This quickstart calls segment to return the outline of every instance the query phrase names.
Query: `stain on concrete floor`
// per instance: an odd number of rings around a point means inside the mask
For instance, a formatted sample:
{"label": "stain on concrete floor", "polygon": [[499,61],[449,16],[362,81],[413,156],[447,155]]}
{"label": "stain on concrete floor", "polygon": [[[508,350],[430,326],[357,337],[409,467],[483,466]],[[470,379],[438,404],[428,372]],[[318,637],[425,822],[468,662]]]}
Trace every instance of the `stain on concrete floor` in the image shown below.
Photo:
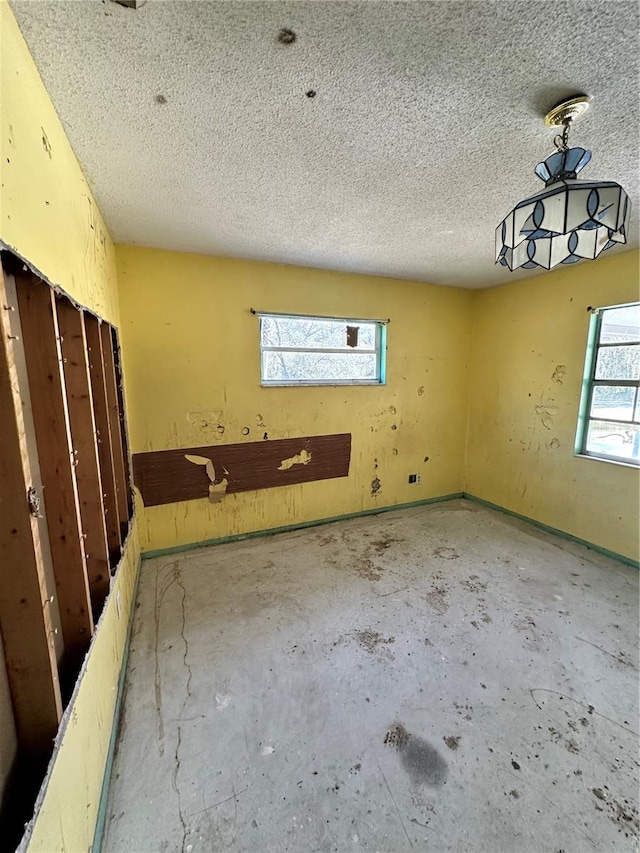
{"label": "stain on concrete floor", "polygon": [[447,777],[447,764],[434,747],[422,738],[408,732],[402,723],[396,722],[388,730],[384,738],[384,743],[395,748],[400,755],[401,763],[414,786],[426,785],[433,786],[444,784]]}

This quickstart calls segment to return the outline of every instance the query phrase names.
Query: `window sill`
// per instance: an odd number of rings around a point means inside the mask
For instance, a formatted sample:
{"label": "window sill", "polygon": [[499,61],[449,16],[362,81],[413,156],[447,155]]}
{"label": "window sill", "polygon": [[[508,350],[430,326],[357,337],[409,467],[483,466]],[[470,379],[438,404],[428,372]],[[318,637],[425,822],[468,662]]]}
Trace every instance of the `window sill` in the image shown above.
{"label": "window sill", "polygon": [[383,387],[386,383],[378,380],[364,381],[351,381],[347,380],[342,382],[337,381],[333,382],[321,382],[307,381],[299,380],[301,381],[261,382],[261,387],[266,388],[299,387],[344,387],[375,386]]}
{"label": "window sill", "polygon": [[624,461],[624,460],[605,457],[582,453],[574,453],[575,458],[585,459],[607,463],[621,467],[632,469],[637,471],[640,470],[640,463]]}

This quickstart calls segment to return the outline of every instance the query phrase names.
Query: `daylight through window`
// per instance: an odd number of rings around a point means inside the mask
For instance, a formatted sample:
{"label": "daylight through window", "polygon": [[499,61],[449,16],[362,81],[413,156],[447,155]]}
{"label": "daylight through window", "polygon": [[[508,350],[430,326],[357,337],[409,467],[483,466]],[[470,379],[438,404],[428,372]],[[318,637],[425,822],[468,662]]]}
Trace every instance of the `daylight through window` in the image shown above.
{"label": "daylight through window", "polygon": [[576,453],[640,465],[640,303],[599,309],[592,315],[576,449]]}
{"label": "daylight through window", "polygon": [[386,325],[383,321],[340,319],[307,316],[260,314],[261,355],[261,377],[263,385],[351,385],[384,384],[385,376]]}

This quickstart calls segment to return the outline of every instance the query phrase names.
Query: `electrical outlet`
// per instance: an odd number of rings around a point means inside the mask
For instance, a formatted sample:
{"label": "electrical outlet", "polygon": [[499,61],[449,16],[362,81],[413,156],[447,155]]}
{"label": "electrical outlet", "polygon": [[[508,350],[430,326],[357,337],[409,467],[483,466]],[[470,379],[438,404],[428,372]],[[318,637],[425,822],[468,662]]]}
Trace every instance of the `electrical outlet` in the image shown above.
{"label": "electrical outlet", "polygon": [[419,474],[410,474],[408,478],[409,485],[410,484],[416,484],[420,483],[421,478]]}

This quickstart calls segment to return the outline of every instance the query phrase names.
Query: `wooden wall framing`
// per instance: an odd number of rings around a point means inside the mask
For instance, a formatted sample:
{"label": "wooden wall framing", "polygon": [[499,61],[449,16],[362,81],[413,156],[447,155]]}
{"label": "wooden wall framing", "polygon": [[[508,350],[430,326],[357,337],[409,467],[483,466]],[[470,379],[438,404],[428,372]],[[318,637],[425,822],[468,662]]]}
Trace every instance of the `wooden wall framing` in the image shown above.
{"label": "wooden wall framing", "polygon": [[72,443],[60,338],[54,292],[30,275],[16,275],[16,285],[34,422],[43,486],[43,498],[46,502],[50,541],[64,645],[63,672],[78,671],[89,645],[94,626],[89,598],[88,580],[75,465],[75,455]]}
{"label": "wooden wall framing", "polygon": [[64,705],[71,694],[117,566],[132,515],[130,461],[126,452],[126,436],[116,330],[50,287],[10,254],[3,252],[0,273],[0,397],[0,566],[0,625],[18,740],[19,755],[42,767],[50,755]]}
{"label": "wooden wall framing", "polygon": [[102,482],[99,460],[93,401],[89,371],[88,351],[83,314],[66,299],[57,299],[56,304],[68,408],[71,444],[73,451],[81,522],[83,534],[87,576],[94,620],[98,617],[108,592],[109,582],[109,551],[107,539]]}
{"label": "wooden wall framing", "polygon": [[54,592],[46,578],[37,520],[30,510],[27,495],[35,480],[27,447],[27,432],[34,429],[23,406],[18,385],[16,346],[20,343],[20,327],[14,299],[8,298],[4,278],[0,273],[0,433],[2,437],[2,452],[0,456],[0,604],[0,618],[7,674],[12,698],[19,748],[30,759],[36,762],[47,756],[63,712],[54,639],[54,628],[49,605]]}

